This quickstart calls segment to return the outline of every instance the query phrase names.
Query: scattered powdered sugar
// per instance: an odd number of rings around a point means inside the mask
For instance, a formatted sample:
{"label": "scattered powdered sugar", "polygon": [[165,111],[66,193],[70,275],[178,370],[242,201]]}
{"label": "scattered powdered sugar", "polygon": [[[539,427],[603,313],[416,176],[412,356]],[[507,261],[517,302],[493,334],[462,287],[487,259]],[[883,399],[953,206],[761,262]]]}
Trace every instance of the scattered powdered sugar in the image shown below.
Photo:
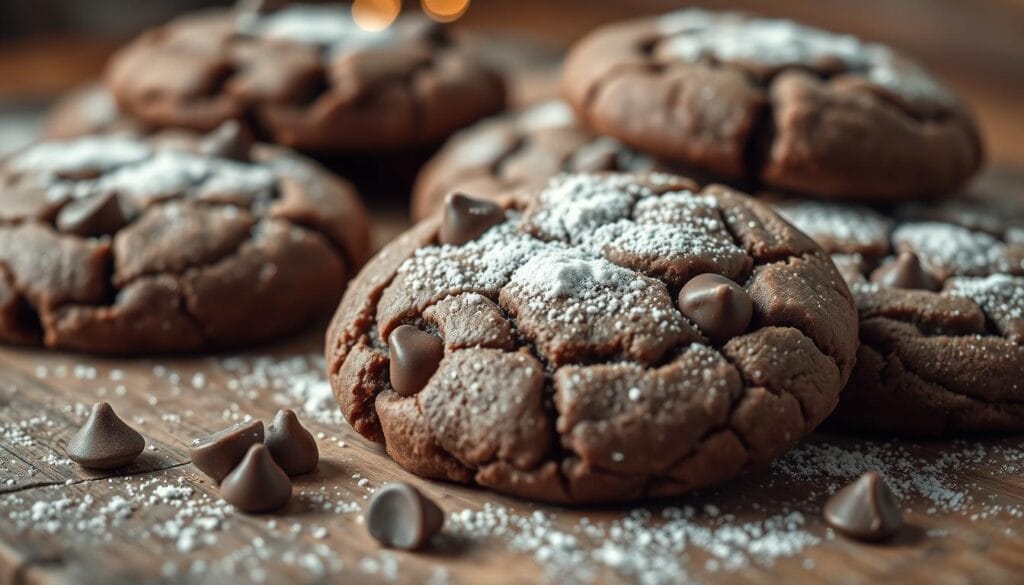
{"label": "scattered powdered sugar", "polygon": [[324,358],[318,353],[278,358],[267,356],[236,356],[215,360],[219,365],[232,374],[227,383],[228,389],[254,399],[263,396],[269,391],[273,402],[283,408],[294,408],[310,419],[323,424],[335,426],[346,424],[335,401],[332,390],[325,373],[326,369]]}
{"label": "scattered powdered sugar", "polygon": [[828,203],[801,200],[782,202],[774,206],[781,216],[807,235],[820,243],[830,252],[863,253],[865,249],[879,246],[887,247],[890,233],[893,227],[893,221],[870,208],[848,204]]}
{"label": "scattered powdered sugar", "polygon": [[715,13],[693,8],[664,15],[659,20],[660,32],[669,37],[657,46],[658,55],[694,62],[710,57],[721,61],[759,63],[774,67],[800,66],[813,67],[829,60],[839,59],[849,71],[861,74],[874,83],[909,98],[928,98],[948,103],[952,100],[951,95],[920,67],[900,57],[885,46],[862,42],[852,36],[833,33],[781,19],[751,17],[738,13]]}
{"label": "scattered powdered sugar", "polygon": [[602,575],[609,571],[644,585],[656,585],[696,581],[686,568],[696,559],[704,559],[701,565],[706,572],[735,571],[754,564],[768,567],[776,558],[793,556],[821,540],[806,530],[804,514],[796,511],[785,512],[754,521],[742,521],[710,504],[699,510],[692,506],[663,508],[660,512],[637,508],[611,521],[592,521],[585,517],[566,528],[559,528],[555,521],[557,516],[540,511],[525,515],[488,503],[478,510],[466,509],[449,515],[449,530],[451,534],[470,539],[500,539],[513,551],[527,553],[543,568],[547,581],[573,584],[603,582]]}
{"label": "scattered powdered sugar", "polygon": [[985,276],[994,272],[1006,272],[1011,268],[1005,244],[988,234],[947,223],[933,222],[917,222],[900,225],[892,233],[893,246],[898,251],[908,250],[914,252],[929,271],[939,276]]}

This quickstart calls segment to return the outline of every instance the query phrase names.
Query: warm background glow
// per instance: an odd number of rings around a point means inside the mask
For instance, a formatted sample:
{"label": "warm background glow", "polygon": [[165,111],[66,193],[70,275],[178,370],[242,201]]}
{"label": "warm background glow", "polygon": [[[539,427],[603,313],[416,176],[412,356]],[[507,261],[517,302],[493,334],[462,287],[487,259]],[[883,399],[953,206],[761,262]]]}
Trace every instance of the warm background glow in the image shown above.
{"label": "warm background glow", "polygon": [[391,25],[398,16],[401,9],[401,0],[355,0],[352,5],[352,16],[355,23],[362,29],[369,31],[380,31]]}
{"label": "warm background glow", "polygon": [[421,0],[421,5],[424,12],[431,18],[440,22],[451,22],[457,20],[465,13],[469,6],[471,0]]}

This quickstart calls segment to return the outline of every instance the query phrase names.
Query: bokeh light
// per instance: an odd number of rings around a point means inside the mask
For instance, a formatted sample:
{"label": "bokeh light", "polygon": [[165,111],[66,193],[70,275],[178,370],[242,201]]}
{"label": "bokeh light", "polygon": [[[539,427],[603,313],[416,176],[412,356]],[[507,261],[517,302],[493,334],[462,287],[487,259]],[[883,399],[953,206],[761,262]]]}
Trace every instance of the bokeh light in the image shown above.
{"label": "bokeh light", "polygon": [[421,0],[421,5],[424,12],[431,18],[440,22],[451,22],[456,20],[462,16],[467,10],[471,0]]}
{"label": "bokeh light", "polygon": [[401,0],[355,0],[352,5],[352,17],[357,26],[364,30],[371,31],[380,31],[385,29],[395,21],[401,10]]}

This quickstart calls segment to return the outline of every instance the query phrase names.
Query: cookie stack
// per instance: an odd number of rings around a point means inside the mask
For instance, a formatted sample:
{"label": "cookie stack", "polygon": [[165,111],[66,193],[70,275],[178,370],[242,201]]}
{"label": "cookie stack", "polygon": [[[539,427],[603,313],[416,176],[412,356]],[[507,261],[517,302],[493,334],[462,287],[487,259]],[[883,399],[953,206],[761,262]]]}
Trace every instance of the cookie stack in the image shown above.
{"label": "cookie stack", "polygon": [[911,60],[882,46],[784,21],[738,14],[686,10],[601,28],[574,46],[564,67],[563,99],[490,120],[460,133],[422,170],[413,196],[413,215],[423,221],[375,257],[351,285],[331,325],[326,352],[331,381],[346,417],[362,435],[382,443],[397,462],[419,475],[481,485],[532,499],[578,503],[686,493],[770,461],[822,422],[852,431],[942,436],[1024,430],[1024,214],[1009,199],[984,199],[963,189],[983,161],[976,124],[962,102]]}

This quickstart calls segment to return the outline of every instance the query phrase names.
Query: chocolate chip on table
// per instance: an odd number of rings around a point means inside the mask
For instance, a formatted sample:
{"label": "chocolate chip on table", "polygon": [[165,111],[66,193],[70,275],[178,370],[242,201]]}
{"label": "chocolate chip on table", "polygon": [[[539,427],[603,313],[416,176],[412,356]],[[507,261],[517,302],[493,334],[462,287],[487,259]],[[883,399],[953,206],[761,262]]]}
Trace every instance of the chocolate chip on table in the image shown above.
{"label": "chocolate chip on table", "polygon": [[261,420],[250,420],[235,424],[205,437],[193,440],[190,449],[190,457],[194,465],[201,471],[219,483],[235,469],[251,447],[264,442],[264,426]]}
{"label": "chocolate chip on table", "polygon": [[895,259],[881,266],[871,273],[870,281],[886,288],[937,290],[939,284],[936,278],[924,270],[917,255],[911,252],[901,252]]}
{"label": "chocolate chip on table", "polygon": [[273,421],[268,426],[264,443],[277,464],[290,476],[310,473],[316,469],[319,461],[319,452],[317,444],[313,436],[301,423],[293,410],[286,409],[278,411]]}
{"label": "chocolate chip on table", "polygon": [[275,462],[266,446],[262,444],[257,444],[250,447],[241,462],[223,481],[220,486],[220,494],[224,500],[243,512],[252,513],[270,512],[284,507],[292,496],[292,484],[288,476]]}
{"label": "chocolate chip on table", "polygon": [[440,338],[422,331],[411,325],[401,325],[390,334],[388,339],[390,363],[390,378],[392,386],[399,395],[406,396],[413,396],[425,386],[437,368],[444,355],[444,346]]}
{"label": "chocolate chip on table", "polygon": [[145,447],[145,440],[143,436],[120,419],[108,403],[101,402],[94,405],[89,417],[81,428],[67,444],[66,449],[68,457],[83,467],[94,469],[111,469],[124,466],[135,460]]}
{"label": "chocolate chip on table", "polygon": [[251,132],[236,120],[228,120],[204,137],[198,145],[200,154],[208,156],[246,162],[250,160],[250,151],[254,143],[254,139]]}
{"label": "chocolate chip on table", "polygon": [[399,549],[412,550],[421,548],[435,535],[441,530],[444,522],[444,512],[431,500],[418,491],[415,487],[403,482],[388,483],[378,489],[371,497],[366,515],[366,526],[372,537],[386,546]]}
{"label": "chocolate chip on table", "polygon": [[73,200],[62,207],[56,218],[56,226],[59,231],[84,237],[91,237],[112,234],[127,224],[127,218],[119,198],[114,192],[96,194]]}
{"label": "chocolate chip on table", "polygon": [[504,221],[505,213],[502,207],[492,202],[473,198],[461,193],[453,193],[446,197],[439,237],[441,244],[460,245],[476,239],[492,227]]}
{"label": "chocolate chip on table", "polygon": [[694,277],[682,287],[678,296],[678,305],[683,314],[697,325],[706,336],[716,343],[721,343],[744,332],[751,321],[753,310],[751,299],[746,291],[732,280],[716,274],[706,273]]}
{"label": "chocolate chip on table", "polygon": [[899,503],[891,490],[877,472],[869,471],[831,496],[824,506],[823,514],[827,523],[848,537],[865,541],[875,541],[887,538],[898,532],[902,526],[902,515]]}

